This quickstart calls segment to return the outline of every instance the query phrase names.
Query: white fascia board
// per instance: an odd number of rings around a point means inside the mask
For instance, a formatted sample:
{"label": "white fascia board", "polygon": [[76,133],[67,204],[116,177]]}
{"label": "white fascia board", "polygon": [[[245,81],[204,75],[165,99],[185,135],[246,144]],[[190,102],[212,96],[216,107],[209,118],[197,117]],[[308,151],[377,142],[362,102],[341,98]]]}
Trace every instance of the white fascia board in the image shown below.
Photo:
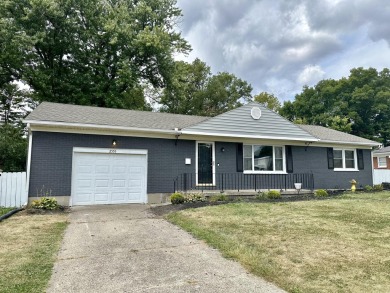
{"label": "white fascia board", "polygon": [[64,128],[62,127],[71,128],[96,129],[113,130],[141,132],[162,133],[167,134],[177,134],[177,131],[173,130],[155,129],[144,128],[128,127],[118,126],[102,125],[88,124],[76,123],[58,122],[44,121],[28,120],[24,120],[24,123],[29,123],[32,127],[36,125],[39,126],[44,126],[55,127]]}
{"label": "white fascia board", "polygon": [[263,139],[276,140],[293,141],[314,142],[320,141],[319,140],[319,139],[312,137],[314,138],[306,138],[308,139],[300,138],[279,137],[263,136],[250,135],[230,134],[216,133],[208,132],[210,133],[199,132],[193,131],[183,130],[180,132],[184,135],[195,135],[204,136],[225,137],[243,138],[254,139]]}
{"label": "white fascia board", "polygon": [[389,156],[390,158],[390,152],[386,152],[378,153],[373,152],[373,156],[376,157],[385,157]]}
{"label": "white fascia board", "polygon": [[319,140],[320,143],[328,144],[333,145],[333,144],[340,145],[344,145],[361,146],[368,146],[372,147],[381,145],[380,143],[376,143],[358,142],[349,142],[339,141],[323,140]]}

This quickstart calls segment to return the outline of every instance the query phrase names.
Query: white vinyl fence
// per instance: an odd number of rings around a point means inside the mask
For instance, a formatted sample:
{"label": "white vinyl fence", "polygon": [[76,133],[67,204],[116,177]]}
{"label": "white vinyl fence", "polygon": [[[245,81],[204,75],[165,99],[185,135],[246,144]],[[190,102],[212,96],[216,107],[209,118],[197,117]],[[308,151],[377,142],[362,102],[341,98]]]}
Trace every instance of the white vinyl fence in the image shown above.
{"label": "white vinyl fence", "polygon": [[20,207],[26,204],[28,199],[27,188],[26,172],[15,172],[11,173],[1,173],[0,180],[0,206],[5,207]]}
{"label": "white vinyl fence", "polygon": [[374,169],[373,172],[373,179],[374,177],[373,183],[376,184],[380,184],[384,182],[390,182],[390,170],[388,169]]}

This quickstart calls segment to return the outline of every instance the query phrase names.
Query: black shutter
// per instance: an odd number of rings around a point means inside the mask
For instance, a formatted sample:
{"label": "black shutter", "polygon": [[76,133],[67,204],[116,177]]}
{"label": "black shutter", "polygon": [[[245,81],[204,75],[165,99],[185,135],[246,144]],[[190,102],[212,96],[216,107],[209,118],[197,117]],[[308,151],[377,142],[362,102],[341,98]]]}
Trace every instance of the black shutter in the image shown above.
{"label": "black shutter", "polygon": [[334,169],[334,161],[333,152],[333,148],[327,148],[327,153],[328,165],[328,169]]}
{"label": "black shutter", "polygon": [[237,145],[236,154],[236,162],[237,172],[243,172],[243,145],[242,143],[238,143]]}
{"label": "black shutter", "polygon": [[358,167],[359,170],[363,170],[364,169],[364,165],[363,150],[361,149],[357,149],[357,153]]}
{"label": "black shutter", "polygon": [[286,163],[287,173],[293,173],[293,164],[292,151],[292,147],[290,146],[286,146]]}

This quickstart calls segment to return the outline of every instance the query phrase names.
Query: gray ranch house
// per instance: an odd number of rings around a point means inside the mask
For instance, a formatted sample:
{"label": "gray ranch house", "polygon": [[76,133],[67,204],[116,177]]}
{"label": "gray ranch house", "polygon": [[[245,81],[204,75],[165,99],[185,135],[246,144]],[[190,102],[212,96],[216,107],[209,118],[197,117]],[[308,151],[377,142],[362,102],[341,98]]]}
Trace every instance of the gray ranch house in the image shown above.
{"label": "gray ranch house", "polygon": [[63,204],[78,205],[163,202],[169,194],[175,191],[199,192],[209,190],[242,192],[269,189],[294,189],[295,183],[301,183],[303,189],[341,189],[350,188],[350,181],[354,178],[361,185],[373,185],[371,149],[379,143],[319,126],[295,125],[272,111],[254,102],[214,117],[205,117],[71,105],[43,102],[25,120],[29,128],[29,144],[27,174],[30,200],[49,192]]}

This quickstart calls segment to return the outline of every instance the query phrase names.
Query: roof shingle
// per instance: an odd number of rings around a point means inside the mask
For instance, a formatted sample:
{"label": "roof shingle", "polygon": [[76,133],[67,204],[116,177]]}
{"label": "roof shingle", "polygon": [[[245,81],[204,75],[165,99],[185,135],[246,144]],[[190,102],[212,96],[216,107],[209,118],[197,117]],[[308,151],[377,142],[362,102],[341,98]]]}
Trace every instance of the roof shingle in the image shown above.
{"label": "roof shingle", "polygon": [[133,128],[171,130],[177,128],[181,129],[209,119],[210,117],[195,116],[154,112],[129,110],[97,107],[91,106],[84,106],[46,102],[42,102],[33,112],[26,117],[25,121],[36,121],[59,122],[74,124],[82,124],[126,127]]}
{"label": "roof shingle", "polygon": [[390,153],[390,146],[388,146],[383,148],[382,148],[374,151],[373,154],[389,153]]}
{"label": "roof shingle", "polygon": [[321,126],[313,125],[297,125],[302,129],[324,142],[332,142],[349,143],[374,144],[379,145],[380,143],[360,137],[339,131]]}

